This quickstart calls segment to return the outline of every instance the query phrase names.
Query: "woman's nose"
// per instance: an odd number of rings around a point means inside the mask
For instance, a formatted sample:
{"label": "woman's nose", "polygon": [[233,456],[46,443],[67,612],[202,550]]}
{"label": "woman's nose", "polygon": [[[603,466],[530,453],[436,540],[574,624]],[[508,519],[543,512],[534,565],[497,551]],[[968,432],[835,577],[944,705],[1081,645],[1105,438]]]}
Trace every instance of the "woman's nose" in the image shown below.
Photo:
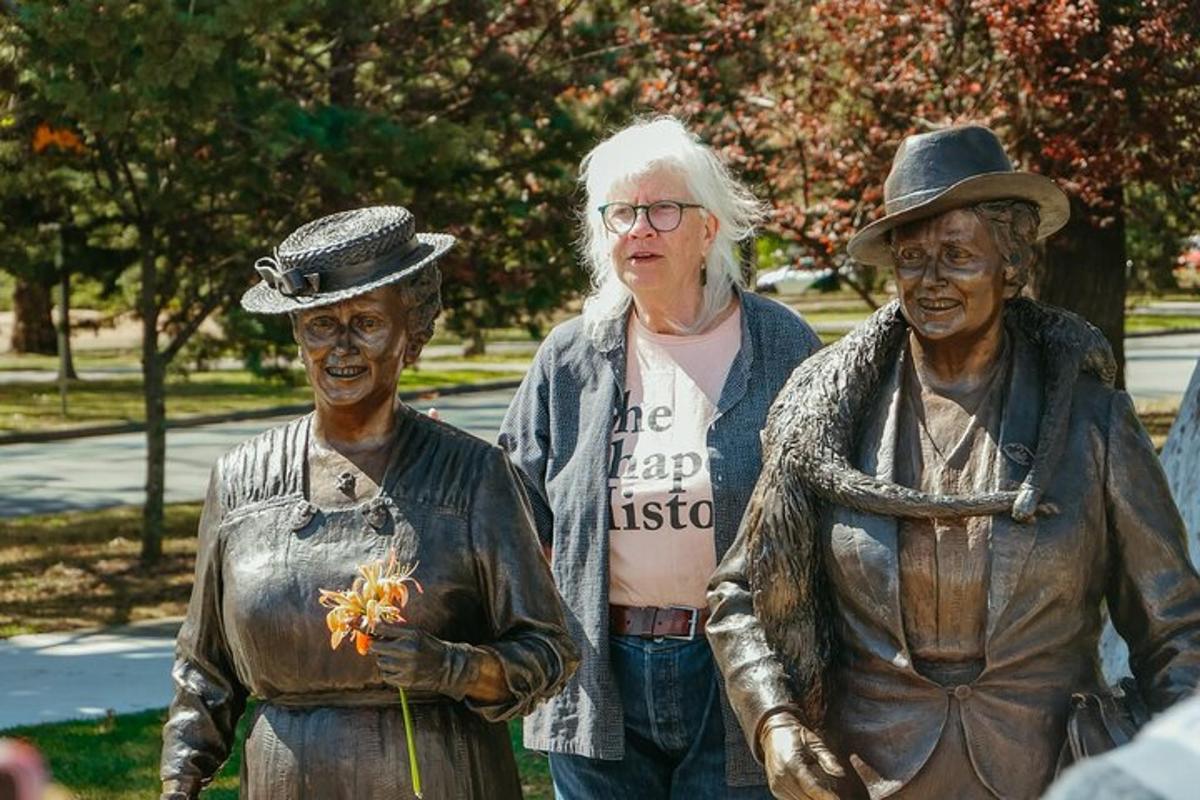
{"label": "woman's nose", "polygon": [[657,235],[658,231],[649,223],[649,209],[637,209],[635,212],[635,220],[627,235],[634,238],[642,238]]}

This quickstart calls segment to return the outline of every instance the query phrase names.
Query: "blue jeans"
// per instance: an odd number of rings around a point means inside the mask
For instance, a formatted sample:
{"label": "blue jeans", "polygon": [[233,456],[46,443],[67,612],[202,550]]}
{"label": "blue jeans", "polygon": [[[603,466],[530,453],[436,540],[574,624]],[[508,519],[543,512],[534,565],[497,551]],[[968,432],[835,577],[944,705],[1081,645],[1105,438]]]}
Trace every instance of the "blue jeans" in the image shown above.
{"label": "blue jeans", "polygon": [[719,687],[710,648],[702,637],[692,641],[657,640],[611,635],[611,666],[619,688],[624,712],[625,759],[610,761],[550,752],[549,761],[556,800],[770,800],[766,787],[727,787],[725,779],[725,746]]}

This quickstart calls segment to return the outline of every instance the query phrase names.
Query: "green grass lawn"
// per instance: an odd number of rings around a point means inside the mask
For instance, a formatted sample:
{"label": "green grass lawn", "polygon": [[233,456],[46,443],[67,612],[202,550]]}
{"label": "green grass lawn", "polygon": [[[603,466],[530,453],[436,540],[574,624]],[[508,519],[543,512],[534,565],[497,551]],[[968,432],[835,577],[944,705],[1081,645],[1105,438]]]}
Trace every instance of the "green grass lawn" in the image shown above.
{"label": "green grass lawn", "polygon": [[[117,367],[135,370],[140,369],[140,357],[138,353],[127,349],[103,349],[81,348],[73,351],[72,358],[76,370],[100,369]],[[58,355],[24,354],[5,352],[0,355],[0,372],[15,371],[58,371]]]}
{"label": "green grass lawn", "polygon": [[1200,316],[1193,315],[1127,314],[1125,322],[1125,330],[1127,334],[1134,333],[1186,330],[1200,330]]}
{"label": "green grass lawn", "polygon": [[[68,392],[68,416],[62,417],[58,386],[54,383],[0,383],[0,433],[73,427],[85,425],[142,421],[144,416],[140,377],[120,378],[71,382]],[[167,410],[169,418],[216,414],[311,402],[312,394],[306,383],[295,386],[259,378],[242,369],[194,373],[186,377],[174,376],[167,380]],[[420,371],[406,370],[401,374],[398,386],[399,391],[430,389],[460,384],[492,381],[521,376],[519,372],[425,369]]]}
{"label": "green grass lawn", "polygon": [[861,311],[852,309],[840,310],[835,309],[827,310],[801,310],[802,317],[811,324],[818,324],[825,323],[852,326],[865,320],[872,312],[863,305]]}
{"label": "green grass lawn", "polygon": [[1125,303],[1127,308],[1150,304],[1155,302],[1170,301],[1200,301],[1200,291],[1176,289],[1162,292],[1151,293],[1131,291],[1126,294]]}
{"label": "green grass lawn", "polygon": [[[141,354],[139,349],[84,346],[76,344],[72,350],[73,363],[77,370],[96,369],[119,367],[135,370],[140,369]],[[0,372],[23,370],[43,370],[58,371],[58,356],[5,352],[0,354]],[[529,331],[523,328],[494,328],[485,330],[485,342],[528,343],[531,352],[536,349],[539,342],[531,337]],[[431,340],[430,345],[460,345],[464,343],[461,337],[440,327]]]}
{"label": "green grass lawn", "polygon": [[[0,731],[0,735],[27,739],[40,750],[50,765],[55,782],[82,800],[141,800],[159,795],[158,765],[161,748],[161,730],[166,711],[157,710],[114,717],[108,720],[71,722],[16,728]],[[515,721],[509,725],[526,799],[547,800],[551,795],[548,767],[543,755],[524,750],[520,745],[520,723]],[[237,800],[241,745],[250,715],[247,711],[239,725],[237,744],[231,757],[216,780],[202,796],[207,800]]]}

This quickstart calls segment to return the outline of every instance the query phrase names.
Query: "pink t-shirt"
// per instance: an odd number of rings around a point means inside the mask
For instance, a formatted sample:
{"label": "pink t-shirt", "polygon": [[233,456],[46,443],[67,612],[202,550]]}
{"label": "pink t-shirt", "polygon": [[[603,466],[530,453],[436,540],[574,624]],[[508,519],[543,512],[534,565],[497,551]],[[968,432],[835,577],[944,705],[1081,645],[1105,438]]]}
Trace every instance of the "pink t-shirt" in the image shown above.
{"label": "pink t-shirt", "polygon": [[611,433],[608,480],[610,509],[610,602],[622,605],[664,607],[674,605],[704,607],[707,582],[716,565],[713,505],[707,436],[731,364],[741,345],[740,307],[708,333],[691,336],[664,335],[650,331],[631,312],[628,326],[626,385]]}

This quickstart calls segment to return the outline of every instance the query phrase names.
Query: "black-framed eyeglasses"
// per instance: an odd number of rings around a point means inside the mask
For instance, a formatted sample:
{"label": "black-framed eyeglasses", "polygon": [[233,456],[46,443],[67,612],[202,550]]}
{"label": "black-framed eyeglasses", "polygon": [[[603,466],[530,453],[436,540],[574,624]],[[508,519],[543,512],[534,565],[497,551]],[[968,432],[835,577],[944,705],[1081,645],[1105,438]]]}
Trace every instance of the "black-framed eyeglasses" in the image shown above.
{"label": "black-framed eyeglasses", "polygon": [[683,211],[690,208],[704,208],[699,204],[667,200],[661,200],[648,204],[633,204],[621,202],[608,203],[599,207],[602,220],[606,228],[614,234],[623,235],[629,232],[635,226],[639,212],[644,212],[648,223],[656,232],[665,233],[675,230],[681,223]]}

